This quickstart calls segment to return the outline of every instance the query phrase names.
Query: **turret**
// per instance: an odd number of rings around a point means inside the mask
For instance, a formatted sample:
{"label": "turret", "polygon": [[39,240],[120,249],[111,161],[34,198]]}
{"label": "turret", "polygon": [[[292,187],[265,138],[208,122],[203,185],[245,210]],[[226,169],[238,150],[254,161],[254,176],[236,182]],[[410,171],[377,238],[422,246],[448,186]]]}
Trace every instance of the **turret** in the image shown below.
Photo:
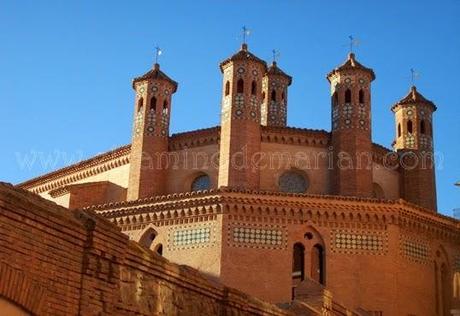
{"label": "turret", "polygon": [[415,86],[412,86],[408,94],[391,108],[395,116],[396,138],[394,142],[394,149],[398,152],[400,157],[401,183],[401,197],[411,202],[432,210],[436,210],[436,192],[433,151],[433,133],[432,114],[436,111],[436,107],[433,102],[426,99],[418,92]]}
{"label": "turret", "polygon": [[240,50],[235,54],[221,63],[220,67],[223,77],[222,109],[221,116],[220,151],[218,186],[226,186],[259,189],[259,168],[253,163],[260,150],[260,108],[262,101],[262,79],[267,69],[265,62],[249,52],[247,44],[243,44]]}
{"label": "turret", "polygon": [[142,76],[134,79],[132,85],[135,92],[135,103],[133,129],[131,150],[130,157],[130,168],[128,189],[127,196],[128,200],[134,200],[151,196],[164,194],[166,185],[166,174],[167,170],[169,126],[172,101],[172,94],[176,92],[178,84],[160,70],[160,65],[155,63],[153,69]]}
{"label": "turret", "polygon": [[272,62],[263,78],[262,83],[262,96],[263,102],[261,108],[261,124],[267,126],[274,126],[285,127],[287,123],[287,108],[288,86],[290,86],[292,82],[292,77],[283,72],[277,65],[275,61]]}
{"label": "turret", "polygon": [[354,53],[350,53],[345,63],[332,71],[326,76],[331,86],[332,126],[332,148],[334,156],[334,168],[332,172],[331,190],[333,194],[368,197],[372,196],[372,151],[371,128],[371,82],[376,78],[373,70],[365,67],[356,61]]}

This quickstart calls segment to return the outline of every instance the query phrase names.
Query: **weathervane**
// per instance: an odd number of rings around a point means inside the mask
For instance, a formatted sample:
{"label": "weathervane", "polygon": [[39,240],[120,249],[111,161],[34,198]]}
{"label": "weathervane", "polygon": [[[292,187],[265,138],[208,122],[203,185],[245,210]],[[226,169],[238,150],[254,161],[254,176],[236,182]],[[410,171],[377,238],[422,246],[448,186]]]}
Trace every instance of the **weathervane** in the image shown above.
{"label": "weathervane", "polygon": [[244,26],[242,28],[242,34],[243,44],[247,44],[247,38],[250,34],[250,30]]}
{"label": "weathervane", "polygon": [[273,63],[276,63],[278,58],[280,57],[280,52],[274,49],[272,51],[272,57]]}
{"label": "weathervane", "polygon": [[155,64],[158,64],[158,61],[159,57],[162,53],[162,51],[160,47],[158,46],[156,46],[155,49]]}
{"label": "weathervane", "polygon": [[350,53],[353,53],[353,48],[359,46],[359,40],[355,38],[351,35],[348,36],[349,40],[349,47]]}
{"label": "weathervane", "polygon": [[415,84],[415,80],[416,80],[420,77],[420,73],[416,70],[413,68],[410,69],[411,75],[411,83],[413,87]]}

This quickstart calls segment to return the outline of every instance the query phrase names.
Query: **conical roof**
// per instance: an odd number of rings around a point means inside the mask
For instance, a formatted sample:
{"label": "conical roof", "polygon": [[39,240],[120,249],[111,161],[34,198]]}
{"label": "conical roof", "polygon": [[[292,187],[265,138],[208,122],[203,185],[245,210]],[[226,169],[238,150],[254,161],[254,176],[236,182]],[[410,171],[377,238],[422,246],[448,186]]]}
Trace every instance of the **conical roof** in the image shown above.
{"label": "conical roof", "polygon": [[277,75],[282,76],[288,79],[288,84],[289,86],[292,82],[292,77],[288,75],[278,67],[276,62],[274,60],[273,62],[269,67],[267,71],[267,74],[272,75]]}
{"label": "conical roof", "polygon": [[253,54],[248,50],[247,44],[243,43],[239,51],[230,57],[226,59],[220,63],[220,68],[223,73],[223,70],[224,66],[233,61],[242,60],[246,60],[255,61],[260,63],[264,65],[265,69],[267,67],[266,62]]}
{"label": "conical roof", "polygon": [[176,92],[178,84],[177,82],[173,80],[160,70],[160,65],[157,63],[155,63],[153,69],[149,71],[143,75],[139,77],[134,78],[132,84],[134,89],[134,87],[136,82],[143,81],[151,79],[158,79],[168,81],[174,86],[174,88],[173,92]]}
{"label": "conical roof", "polygon": [[437,108],[433,102],[427,99],[421,94],[418,92],[416,87],[415,86],[411,86],[409,93],[395,104],[392,108],[393,111],[398,105],[411,104],[425,104],[431,106],[435,112]]}
{"label": "conical roof", "polygon": [[327,77],[329,80],[329,77],[333,75],[337,72],[352,70],[360,70],[368,72],[371,76],[373,81],[374,80],[376,79],[375,74],[373,70],[364,66],[357,61],[354,53],[349,53],[346,61],[341,65],[337,67],[328,74]]}

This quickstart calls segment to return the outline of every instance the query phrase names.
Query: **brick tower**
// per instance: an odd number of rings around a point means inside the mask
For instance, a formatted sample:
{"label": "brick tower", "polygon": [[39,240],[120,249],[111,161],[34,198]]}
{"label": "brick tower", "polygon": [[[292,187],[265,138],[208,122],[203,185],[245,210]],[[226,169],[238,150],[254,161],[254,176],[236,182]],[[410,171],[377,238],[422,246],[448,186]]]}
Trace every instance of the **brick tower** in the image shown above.
{"label": "brick tower", "polygon": [[436,108],[435,104],[423,97],[417,90],[415,86],[412,86],[409,93],[391,108],[395,116],[396,130],[396,138],[394,142],[394,149],[400,154],[401,170],[401,196],[406,200],[432,210],[436,210],[436,191],[433,152],[433,138],[432,115]]}
{"label": "brick tower", "polygon": [[372,196],[372,153],[371,126],[371,82],[376,78],[373,70],[365,67],[356,61],[354,53],[350,53],[345,63],[329,73],[327,77],[331,85],[332,123],[332,144],[334,156],[334,169],[332,173],[331,190],[333,194],[352,196],[360,196],[367,197]]}
{"label": "brick tower", "polygon": [[252,162],[260,151],[261,136],[260,131],[260,107],[262,103],[262,79],[267,69],[266,63],[248,51],[248,45],[244,43],[238,52],[220,64],[220,68],[223,75],[223,89],[222,102],[219,169],[218,186],[241,187],[252,189],[259,189],[259,169]]}
{"label": "brick tower", "polygon": [[129,180],[127,196],[127,200],[134,200],[151,196],[165,193],[169,129],[172,94],[176,92],[178,84],[160,70],[160,65],[155,63],[153,69],[142,76],[133,80],[133,88],[136,92],[132,142],[130,157],[130,165]]}
{"label": "brick tower", "polygon": [[292,82],[292,78],[281,70],[274,61],[268,69],[262,81],[262,94],[263,102],[261,108],[261,124],[267,126],[276,126],[285,127],[287,123],[287,88]]}

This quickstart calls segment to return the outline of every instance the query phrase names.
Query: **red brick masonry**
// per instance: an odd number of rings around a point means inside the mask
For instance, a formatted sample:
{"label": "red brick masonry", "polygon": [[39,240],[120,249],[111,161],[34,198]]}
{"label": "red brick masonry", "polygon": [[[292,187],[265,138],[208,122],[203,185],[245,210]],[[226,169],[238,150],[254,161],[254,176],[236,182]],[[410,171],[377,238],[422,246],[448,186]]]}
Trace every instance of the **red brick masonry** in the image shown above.
{"label": "red brick masonry", "polygon": [[287,312],[206,278],[194,269],[174,264],[131,241],[114,225],[92,213],[78,210],[70,211],[24,190],[15,188],[9,184],[0,183],[0,301],[5,299],[30,314],[43,315],[261,315],[290,315]]}

